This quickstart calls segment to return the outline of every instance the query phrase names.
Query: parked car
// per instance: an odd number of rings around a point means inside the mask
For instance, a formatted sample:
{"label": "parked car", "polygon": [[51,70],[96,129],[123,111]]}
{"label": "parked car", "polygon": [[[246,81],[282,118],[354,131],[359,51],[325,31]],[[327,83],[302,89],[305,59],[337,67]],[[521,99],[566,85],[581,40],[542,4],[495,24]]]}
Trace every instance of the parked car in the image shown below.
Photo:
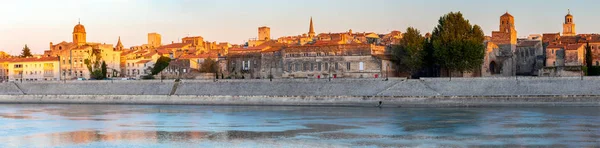
{"label": "parked car", "polygon": [[83,78],[77,78],[78,81],[85,81],[87,79]]}

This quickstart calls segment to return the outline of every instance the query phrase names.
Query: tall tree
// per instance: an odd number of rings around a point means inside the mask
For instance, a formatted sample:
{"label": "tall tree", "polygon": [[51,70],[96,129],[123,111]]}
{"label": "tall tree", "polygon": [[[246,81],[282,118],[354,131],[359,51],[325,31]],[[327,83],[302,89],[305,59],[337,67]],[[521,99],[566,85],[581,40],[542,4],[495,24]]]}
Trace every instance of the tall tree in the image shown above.
{"label": "tall tree", "polygon": [[26,44],[25,44],[24,48],[22,50],[21,57],[25,58],[29,57],[33,57],[33,56],[30,50]]}
{"label": "tall tree", "polygon": [[473,71],[480,67],[483,62],[483,59],[485,55],[484,50],[485,48],[483,44],[484,38],[484,34],[481,28],[477,25],[471,25],[468,20],[464,19],[462,13],[458,12],[450,12],[439,19],[438,24],[433,31],[431,39],[434,52],[434,57],[438,59],[437,64],[446,69],[450,75],[451,71],[466,72]]}
{"label": "tall tree", "polygon": [[403,35],[403,37],[400,41],[400,44],[395,46],[392,51],[393,57],[395,62],[400,66],[400,70],[404,72],[408,72],[411,76],[418,70],[422,67],[423,63],[423,50],[425,38],[421,35],[420,31],[412,27],[408,27]]}
{"label": "tall tree", "polygon": [[102,78],[107,78],[107,65],[104,60],[103,62],[102,60],[101,70],[102,74]]}
{"label": "tall tree", "polygon": [[589,43],[588,41],[585,47],[586,51],[585,58],[585,63],[587,68],[591,68],[593,65],[593,57],[591,47],[589,44]]}
{"label": "tall tree", "polygon": [[168,67],[169,63],[170,63],[171,59],[167,57],[162,56],[160,57],[159,57],[155,63],[154,67],[152,68],[151,73],[153,75],[155,75],[159,73],[167,67]]}
{"label": "tall tree", "polygon": [[0,59],[5,58],[10,58],[11,56],[5,52],[4,51],[0,51]]}

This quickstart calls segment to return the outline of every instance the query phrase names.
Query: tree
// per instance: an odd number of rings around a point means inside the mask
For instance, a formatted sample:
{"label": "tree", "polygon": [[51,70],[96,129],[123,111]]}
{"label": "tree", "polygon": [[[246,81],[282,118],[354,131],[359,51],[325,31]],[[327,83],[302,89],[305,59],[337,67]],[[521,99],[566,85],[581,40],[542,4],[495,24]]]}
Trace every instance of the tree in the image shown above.
{"label": "tree", "polygon": [[216,60],[210,59],[212,58],[206,58],[203,63],[202,63],[200,68],[200,72],[207,73],[216,73],[218,68],[218,64],[217,64]]}
{"label": "tree", "polygon": [[400,41],[400,44],[393,47],[392,52],[394,61],[401,67],[401,71],[408,72],[411,76],[418,70],[422,67],[423,63],[423,50],[425,38],[420,34],[420,31],[412,27],[408,27],[403,35],[403,37]]}
{"label": "tree", "polygon": [[0,59],[6,58],[10,58],[12,56],[3,51],[0,51]]}
{"label": "tree", "polygon": [[33,56],[30,50],[26,44],[22,50],[21,56],[22,58],[33,57]]}
{"label": "tree", "polygon": [[101,67],[102,78],[105,79],[103,78],[107,78],[107,63],[106,65],[105,61],[103,61]]}
{"label": "tree", "polygon": [[592,67],[593,65],[593,57],[591,47],[589,44],[589,43],[588,41],[585,47],[586,52],[585,57],[585,63],[588,68]]}
{"label": "tree", "polygon": [[477,25],[472,26],[469,21],[464,19],[462,13],[458,12],[451,12],[439,18],[438,24],[433,31],[431,39],[434,52],[434,57],[438,60],[436,64],[447,70],[450,76],[452,71],[465,72],[473,71],[480,67],[483,62],[483,59],[485,55],[484,50],[485,48],[483,44],[484,38],[484,34],[481,28]]}
{"label": "tree", "polygon": [[155,75],[159,73],[167,67],[168,67],[169,63],[171,60],[171,59],[167,57],[162,56],[160,57],[159,57],[155,63],[155,66],[152,68],[151,73],[153,75]]}

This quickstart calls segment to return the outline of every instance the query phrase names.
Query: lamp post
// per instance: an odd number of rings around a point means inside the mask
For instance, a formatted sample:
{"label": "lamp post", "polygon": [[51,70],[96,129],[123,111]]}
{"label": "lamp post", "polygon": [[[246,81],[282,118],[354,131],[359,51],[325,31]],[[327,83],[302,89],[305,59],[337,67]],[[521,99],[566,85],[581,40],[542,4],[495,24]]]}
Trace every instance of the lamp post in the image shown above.
{"label": "lamp post", "polygon": [[275,58],[275,51],[272,51],[272,59],[273,57],[271,64],[270,65],[270,69],[269,78],[272,83],[273,76],[272,73],[273,66],[273,62]]}
{"label": "lamp post", "polygon": [[389,62],[386,66],[386,76],[385,81],[388,81],[389,79],[389,75],[388,77],[389,73]]}

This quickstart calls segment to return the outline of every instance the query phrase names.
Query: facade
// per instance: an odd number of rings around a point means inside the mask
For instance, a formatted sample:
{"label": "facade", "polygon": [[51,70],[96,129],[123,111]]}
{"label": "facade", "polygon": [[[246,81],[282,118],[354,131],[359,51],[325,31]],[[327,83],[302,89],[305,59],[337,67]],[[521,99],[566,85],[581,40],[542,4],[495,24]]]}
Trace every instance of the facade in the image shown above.
{"label": "facade", "polygon": [[573,15],[571,15],[570,11],[570,9],[568,13],[565,17],[565,20],[563,26],[563,36],[575,36],[576,34],[576,26],[573,21]]}
{"label": "facade", "polygon": [[486,47],[485,52],[484,62],[481,69],[481,76],[487,77],[492,76],[512,76],[516,74],[516,66],[514,65],[517,57],[514,56],[517,46],[517,32],[515,28],[514,21],[514,17],[507,12],[500,17],[500,22],[499,31],[493,31],[490,40],[484,43]]}
{"label": "facade", "polygon": [[533,39],[525,39],[519,41],[516,51],[515,55],[517,60],[515,64],[516,64],[516,74],[518,75],[537,76],[540,69],[544,67],[543,65],[544,61],[543,52],[543,45],[541,40]]}
{"label": "facade", "polygon": [[376,78],[382,75],[382,64],[381,60],[371,54],[373,48],[383,48],[375,45],[365,44],[343,44],[339,45],[309,46],[297,46],[287,47],[283,49],[283,78],[326,78],[330,77],[337,78]]}
{"label": "facade", "polygon": [[0,59],[0,82],[4,82],[9,80],[9,72],[10,68],[8,67],[10,59],[6,58],[4,59]]}
{"label": "facade", "polygon": [[[44,57],[57,57],[60,61],[61,78],[63,79],[70,80],[78,78],[84,78],[89,79],[91,70],[100,68],[100,64],[104,61],[107,65],[108,73],[108,77],[117,77],[121,72],[121,59],[122,45],[114,47],[110,44],[91,43],[86,41],[86,34],[84,26],[78,23],[74,28],[73,35],[73,42],[63,42],[56,44],[50,43],[49,50],[44,52]],[[87,68],[92,66],[92,69]],[[119,39],[118,45],[120,42],[120,37]]]}
{"label": "facade", "polygon": [[38,58],[25,58],[11,59],[7,64],[9,68],[8,73],[8,77],[9,81],[56,81],[60,80],[60,65],[58,57],[42,57]]}

